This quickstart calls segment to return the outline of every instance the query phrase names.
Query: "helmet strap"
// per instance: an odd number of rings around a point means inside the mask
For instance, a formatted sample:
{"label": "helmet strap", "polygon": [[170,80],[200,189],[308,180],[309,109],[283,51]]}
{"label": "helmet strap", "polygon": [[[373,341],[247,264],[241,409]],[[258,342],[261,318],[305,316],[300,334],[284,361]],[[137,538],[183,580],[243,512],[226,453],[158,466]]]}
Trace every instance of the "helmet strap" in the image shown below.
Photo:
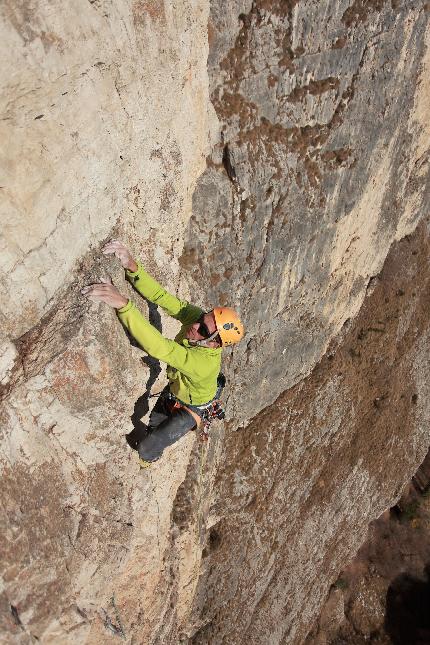
{"label": "helmet strap", "polygon": [[188,341],[190,345],[197,346],[208,347],[208,343],[215,339],[219,334],[218,328],[214,333],[207,338],[201,340],[195,341]]}

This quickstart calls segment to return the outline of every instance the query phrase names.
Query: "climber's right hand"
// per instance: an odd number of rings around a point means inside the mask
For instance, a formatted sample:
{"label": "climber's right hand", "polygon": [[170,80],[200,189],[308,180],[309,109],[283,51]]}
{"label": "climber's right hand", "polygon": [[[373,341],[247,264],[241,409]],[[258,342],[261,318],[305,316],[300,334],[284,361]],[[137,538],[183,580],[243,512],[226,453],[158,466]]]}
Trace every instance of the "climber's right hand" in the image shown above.
{"label": "climber's right hand", "polygon": [[124,269],[134,272],[138,270],[138,266],[136,262],[133,258],[131,254],[124,244],[118,240],[114,239],[108,242],[102,249],[103,254],[107,255],[110,254],[114,254],[120,261]]}
{"label": "climber's right hand", "polygon": [[118,290],[111,282],[109,278],[104,278],[100,282],[85,286],[81,290],[82,294],[94,302],[103,302],[114,308],[119,309],[125,306],[128,302],[128,298],[122,295]]}

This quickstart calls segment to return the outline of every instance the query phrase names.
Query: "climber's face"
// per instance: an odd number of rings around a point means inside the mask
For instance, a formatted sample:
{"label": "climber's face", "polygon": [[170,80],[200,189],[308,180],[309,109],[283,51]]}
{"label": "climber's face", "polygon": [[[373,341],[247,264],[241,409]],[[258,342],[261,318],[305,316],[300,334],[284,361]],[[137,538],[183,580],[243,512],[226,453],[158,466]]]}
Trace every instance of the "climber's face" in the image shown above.
{"label": "climber's face", "polygon": [[211,336],[217,329],[213,312],[212,311],[203,314],[197,321],[190,326],[185,337],[189,340],[193,341],[197,341],[205,339]]}

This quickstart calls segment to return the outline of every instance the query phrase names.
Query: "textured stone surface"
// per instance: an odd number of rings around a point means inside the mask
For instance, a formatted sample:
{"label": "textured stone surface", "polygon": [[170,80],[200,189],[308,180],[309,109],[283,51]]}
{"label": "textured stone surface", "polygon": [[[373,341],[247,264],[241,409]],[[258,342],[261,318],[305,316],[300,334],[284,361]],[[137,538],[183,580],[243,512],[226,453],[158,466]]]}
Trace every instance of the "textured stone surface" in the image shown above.
{"label": "textured stone surface", "polygon": [[[408,643],[427,643],[430,637],[430,618],[428,612],[428,601],[430,593],[429,563],[430,559],[430,451],[411,481],[406,487],[396,505],[370,525],[366,541],[352,561],[344,568],[330,593],[318,623],[306,641],[306,645],[321,645],[326,642],[332,645],[358,645],[369,640],[380,645]],[[333,602],[334,595],[338,599],[337,603]]]}
{"label": "textured stone surface", "polygon": [[[170,544],[170,512],[179,484],[183,481],[192,439],[191,435],[150,479],[140,475],[137,462],[124,437],[132,428],[129,418],[148,381],[152,384],[160,370],[141,363],[142,353],[130,345],[109,308],[88,304],[80,294],[80,287],[108,273],[125,289],[123,277],[112,260],[100,258],[100,242],[115,234],[128,242],[149,268],[176,290],[184,228],[191,214],[191,198],[196,180],[205,167],[215,116],[208,98],[207,57],[207,4],[190,2],[160,3],[151,0],[115,2],[2,2],[1,134],[3,145],[1,163],[1,315],[0,377],[3,400],[1,415],[2,516],[2,633],[10,635],[11,642],[26,642],[36,637],[46,642],[107,642],[118,639],[116,607],[129,639],[136,621],[144,641],[169,628],[162,619],[167,595],[161,593],[171,572],[162,559]],[[173,333],[175,326],[154,316],[166,333]],[[145,630],[142,626],[140,607],[145,607]]]}
{"label": "textured stone surface", "polygon": [[2,326],[14,338],[34,326],[75,276],[70,273],[82,256],[117,225],[119,231],[132,235],[129,225],[132,221],[145,257],[156,253],[155,261],[162,265],[172,264],[172,275],[181,246],[180,232],[190,216],[192,187],[202,169],[208,146],[210,104],[207,100],[206,43],[207,3],[159,3],[152,0],[79,2],[70,4],[43,1],[17,3],[7,0],[1,5],[3,63],[0,81],[2,89],[2,218],[3,228],[1,258],[2,282]]}
{"label": "textured stone surface", "polygon": [[212,501],[214,548],[208,550],[205,560],[205,571],[200,580],[195,611],[202,627],[191,643],[302,643],[320,606],[343,564],[351,559],[366,537],[368,521],[375,519],[400,496],[406,471],[412,476],[425,456],[429,442],[430,407],[428,403],[430,392],[428,357],[430,337],[430,276],[427,262],[430,238],[426,227],[421,226],[420,231],[398,243],[390,252],[381,275],[374,280],[357,319],[346,324],[341,335],[309,377],[287,391],[244,428],[226,433],[224,457],[220,464]]}
{"label": "textured stone surface", "polygon": [[[236,2],[236,21],[224,8],[224,3],[211,2],[209,71],[212,101],[222,124],[222,137],[197,188],[186,253],[182,257],[182,265],[193,272],[197,283],[211,284],[210,302],[235,300],[245,313],[248,327],[247,344],[235,352],[235,380],[251,416],[308,373],[347,318],[356,316],[370,278],[380,271],[391,244],[414,229],[428,198],[428,154],[429,122],[426,110],[429,93],[428,13],[421,3],[280,2]],[[249,380],[262,384],[259,394],[248,386]]]}
{"label": "textured stone surface", "polygon": [[[1,509],[1,627],[8,643],[102,643],[301,643],[317,617],[333,580],[364,539],[368,523],[390,505],[422,459],[429,442],[428,140],[429,54],[428,5],[418,1],[332,2],[263,0],[222,2],[95,1],[70,4],[42,1],[2,4],[1,192],[2,198],[0,351],[2,504]],[[142,472],[124,438],[132,428],[129,416],[147,412],[141,398],[147,388],[157,393],[164,384],[163,373],[129,342],[109,308],[82,301],[79,287],[108,273],[131,294],[113,260],[100,257],[101,242],[112,235],[125,240],[153,274],[171,290],[207,306],[227,302],[240,308],[248,330],[246,342],[226,354],[228,420],[215,426],[208,446],[200,445],[191,434],[172,447],[151,470]],[[176,326],[142,303],[142,309],[163,332],[172,336]]]}

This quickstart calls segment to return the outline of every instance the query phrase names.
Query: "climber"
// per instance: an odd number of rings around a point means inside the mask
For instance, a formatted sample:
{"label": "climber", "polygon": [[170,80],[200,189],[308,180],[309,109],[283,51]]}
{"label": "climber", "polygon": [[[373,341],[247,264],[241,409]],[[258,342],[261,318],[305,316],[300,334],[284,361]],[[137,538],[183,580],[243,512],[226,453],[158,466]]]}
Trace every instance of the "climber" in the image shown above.
{"label": "climber", "polygon": [[244,328],[236,312],[228,307],[217,307],[207,312],[166,292],[144,269],[140,263],[136,262],[126,247],[119,240],[110,240],[103,249],[103,254],[113,254],[120,260],[128,279],[139,293],[151,302],[161,306],[165,312],[183,324],[174,340],[167,339],[142,315],[133,302],[121,294],[109,280],[83,287],[82,293],[92,300],[106,303],[116,309],[120,321],[147,353],[168,365],[167,372],[169,384],[161,393],[151,413],[148,425],[149,433],[137,446],[141,463],[144,468],[160,458],[165,448],[175,442],[189,431],[200,427],[202,419],[208,418],[208,410],[216,410],[216,403],[225,381],[220,371],[222,347],[237,343],[244,336]]}

